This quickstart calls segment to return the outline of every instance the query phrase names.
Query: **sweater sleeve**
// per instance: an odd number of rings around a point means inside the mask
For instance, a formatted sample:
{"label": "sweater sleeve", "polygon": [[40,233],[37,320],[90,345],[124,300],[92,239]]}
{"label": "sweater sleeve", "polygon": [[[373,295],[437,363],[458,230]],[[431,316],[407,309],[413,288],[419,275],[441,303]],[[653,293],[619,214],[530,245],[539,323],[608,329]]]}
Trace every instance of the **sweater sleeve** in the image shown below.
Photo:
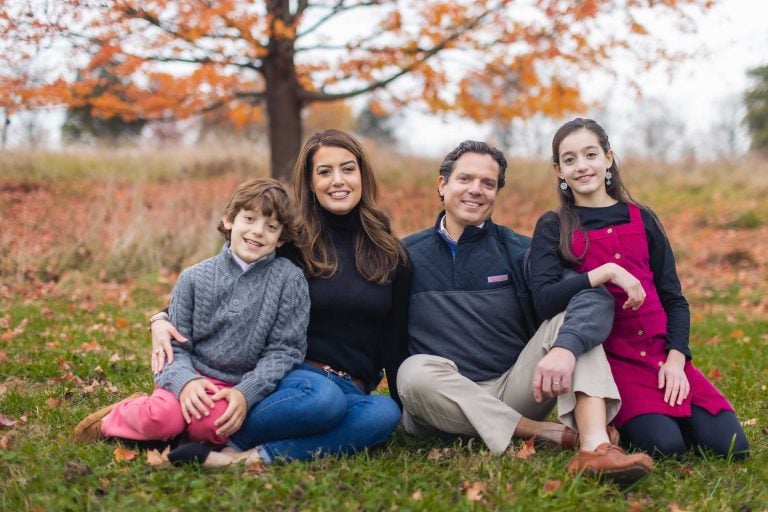
{"label": "sweater sleeve", "polygon": [[409,355],[408,348],[407,321],[412,277],[412,270],[408,262],[399,265],[392,283],[392,305],[386,322],[387,328],[381,339],[380,353],[386,373],[390,396],[402,407],[396,385],[398,368]]}
{"label": "sweater sleeve", "polygon": [[307,282],[300,270],[292,266],[295,270],[285,283],[280,295],[277,318],[268,335],[263,351],[254,369],[244,374],[241,381],[235,386],[245,396],[249,409],[263,399],[275,389],[280,380],[304,359],[307,346],[307,331],[310,304]]}
{"label": "sweater sleeve", "polygon": [[591,288],[588,276],[584,274],[572,274],[572,279],[563,279],[566,268],[560,256],[558,247],[560,235],[558,218],[556,212],[547,212],[538,221],[533,234],[529,259],[530,265],[528,276],[528,282],[533,298],[534,306],[539,316],[544,319],[548,319],[565,310],[573,297],[580,292]]}
{"label": "sweater sleeve", "polygon": [[183,344],[172,342],[174,354],[174,359],[173,363],[166,365],[160,373],[155,376],[156,385],[174,393],[178,397],[186,384],[191,380],[203,378],[193,367],[191,355],[194,351],[195,341],[193,329],[193,319],[195,299],[193,276],[193,271],[190,267],[181,273],[173,289],[171,302],[168,308],[170,320],[176,327],[189,341]]}
{"label": "sweater sleeve", "polygon": [[681,285],[676,270],[676,265],[671,246],[658,219],[652,211],[643,209],[642,213],[648,239],[650,267],[653,273],[654,283],[660,300],[667,315],[667,338],[666,351],[674,349],[683,353],[688,359],[692,357],[689,344],[690,328],[690,314],[689,305],[681,290]]}

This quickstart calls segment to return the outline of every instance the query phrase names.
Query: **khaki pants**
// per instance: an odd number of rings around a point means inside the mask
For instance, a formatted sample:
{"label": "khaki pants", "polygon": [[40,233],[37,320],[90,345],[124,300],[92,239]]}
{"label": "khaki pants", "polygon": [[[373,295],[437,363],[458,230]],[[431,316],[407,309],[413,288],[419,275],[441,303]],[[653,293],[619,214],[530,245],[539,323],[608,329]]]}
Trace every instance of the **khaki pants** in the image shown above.
{"label": "khaki pants", "polygon": [[492,453],[501,453],[505,451],[521,418],[544,421],[556,404],[560,421],[576,430],[574,413],[577,392],[606,399],[607,421],[611,421],[618,411],[621,401],[602,347],[598,346],[577,358],[571,392],[538,403],[534,400],[532,380],[536,366],[549,350],[554,342],[564,317],[561,313],[541,326],[523,350],[513,367],[497,378],[477,383],[461,375],[453,361],[439,356],[420,354],[409,357],[398,370],[397,385],[403,408],[403,425],[410,434],[426,436],[444,433],[459,435],[480,436]]}

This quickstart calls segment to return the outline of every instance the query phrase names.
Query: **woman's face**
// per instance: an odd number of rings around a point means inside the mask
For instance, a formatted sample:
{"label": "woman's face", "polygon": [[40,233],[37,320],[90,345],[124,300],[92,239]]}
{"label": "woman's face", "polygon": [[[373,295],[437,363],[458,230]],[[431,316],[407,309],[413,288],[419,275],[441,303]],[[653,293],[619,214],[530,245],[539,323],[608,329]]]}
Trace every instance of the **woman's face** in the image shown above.
{"label": "woman's face", "polygon": [[357,206],[361,199],[362,191],[362,178],[357,158],[350,152],[343,148],[332,146],[321,146],[315,153],[312,160],[311,188],[321,206],[333,214],[342,215],[350,212]]}

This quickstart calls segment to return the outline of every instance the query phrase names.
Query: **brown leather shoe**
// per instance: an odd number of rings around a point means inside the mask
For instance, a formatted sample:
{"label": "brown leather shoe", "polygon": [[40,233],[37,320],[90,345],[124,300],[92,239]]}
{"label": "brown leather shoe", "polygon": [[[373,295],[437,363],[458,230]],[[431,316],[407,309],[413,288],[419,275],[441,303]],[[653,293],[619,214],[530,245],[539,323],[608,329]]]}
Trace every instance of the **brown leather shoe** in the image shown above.
{"label": "brown leather shoe", "polygon": [[611,480],[621,485],[629,485],[637,481],[653,469],[652,459],[647,454],[641,453],[626,454],[621,448],[604,442],[593,451],[579,451],[567,465],[568,472],[574,475],[579,473],[590,476],[600,476]]}
{"label": "brown leather shoe", "polygon": [[[565,426],[560,439],[559,442],[555,442],[548,439],[540,438],[535,438],[535,446],[538,448],[542,447],[555,449],[570,450],[575,450],[579,445],[579,433],[569,427]],[[611,446],[612,445],[618,446],[619,442],[619,432],[614,426],[607,426],[607,431]]]}
{"label": "brown leather shoe", "polygon": [[86,443],[93,442],[104,437],[101,432],[101,426],[103,418],[113,410],[118,404],[144,396],[147,394],[142,392],[138,392],[131,395],[127,398],[102,408],[88,416],[77,425],[73,432],[73,440],[80,443]]}

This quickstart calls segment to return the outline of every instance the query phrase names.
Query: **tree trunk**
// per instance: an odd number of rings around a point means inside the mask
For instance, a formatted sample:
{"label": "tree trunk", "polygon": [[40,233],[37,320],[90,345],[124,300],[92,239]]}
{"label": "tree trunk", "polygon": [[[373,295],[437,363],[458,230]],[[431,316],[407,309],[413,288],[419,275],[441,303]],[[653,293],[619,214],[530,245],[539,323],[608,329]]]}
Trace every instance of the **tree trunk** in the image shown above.
{"label": "tree trunk", "polygon": [[[264,76],[266,88],[266,101],[268,120],[268,131],[270,150],[271,175],[280,181],[289,182],[294,164],[302,143],[302,129],[301,112],[304,106],[300,96],[300,88],[297,80],[294,59],[294,39],[285,35],[273,35],[268,46],[268,54],[264,62]],[[285,0],[273,0],[268,3],[269,13],[286,25],[290,24],[289,2]]]}

